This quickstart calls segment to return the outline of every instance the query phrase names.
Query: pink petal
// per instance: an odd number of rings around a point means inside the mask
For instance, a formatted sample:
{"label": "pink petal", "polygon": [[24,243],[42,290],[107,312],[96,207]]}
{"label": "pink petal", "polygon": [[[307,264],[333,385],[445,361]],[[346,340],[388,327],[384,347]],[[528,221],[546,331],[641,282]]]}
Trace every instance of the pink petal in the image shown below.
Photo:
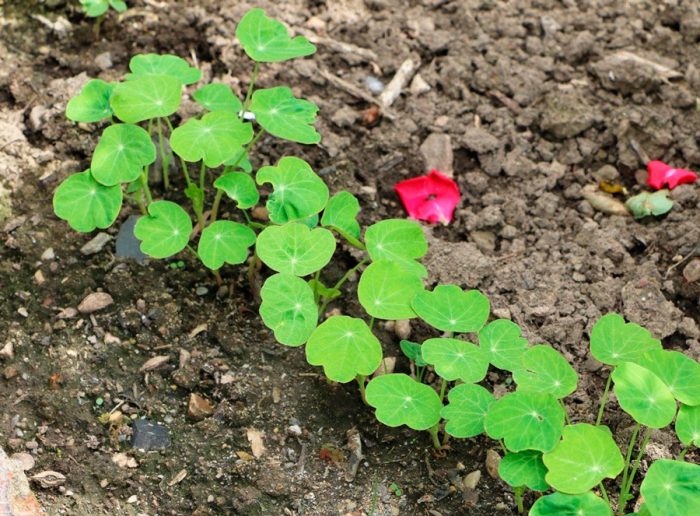
{"label": "pink petal", "polygon": [[668,184],[669,189],[673,189],[680,184],[688,184],[697,181],[697,173],[684,169],[676,169],[658,160],[652,160],[647,165],[648,171],[647,184],[657,190],[663,188],[664,184]]}
{"label": "pink petal", "polygon": [[450,178],[436,170],[431,170],[428,175],[413,178],[397,183],[395,189],[402,201],[410,217],[416,219],[435,223],[439,222],[445,224],[452,220],[455,207],[459,204],[461,197],[456,183]]}

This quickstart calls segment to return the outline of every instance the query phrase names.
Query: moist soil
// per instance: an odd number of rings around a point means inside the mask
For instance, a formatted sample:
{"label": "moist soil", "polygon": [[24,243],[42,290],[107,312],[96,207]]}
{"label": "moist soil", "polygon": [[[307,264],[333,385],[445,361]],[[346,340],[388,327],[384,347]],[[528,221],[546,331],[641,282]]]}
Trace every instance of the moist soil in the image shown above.
{"label": "moist soil", "polygon": [[[134,0],[125,15],[108,15],[96,39],[91,21],[83,19],[71,1],[3,1],[0,6],[0,347],[0,442],[8,452],[30,452],[37,461],[29,476],[50,469],[66,476],[64,485],[48,488],[33,484],[48,514],[515,514],[512,490],[487,472],[486,454],[499,446],[485,438],[451,442],[449,449],[435,454],[427,433],[383,427],[360,400],[356,385],[333,385],[305,361],[303,350],[280,347],[257,317],[257,307],[243,268],[224,268],[224,289],[190,257],[142,263],[114,257],[114,240],[90,256],[80,250],[94,235],[76,234],[51,213],[51,192],[70,173],[86,169],[100,130],[65,120],[65,103],[90,76],[113,80],[125,74],[130,56],[143,52],[175,53],[199,64],[206,79],[224,81],[243,94],[252,70],[234,38],[235,24],[249,7],[259,5],[291,26],[323,37],[314,57],[262,68],[259,85],[289,84],[319,105],[322,144],[311,148],[264,138],[254,164],[259,166],[290,154],[306,158],[335,191],[346,188],[360,198],[362,224],[405,215],[392,188],[396,182],[427,171],[421,145],[433,132],[449,136],[453,153],[436,153],[452,168],[464,198],[451,225],[424,227],[432,248],[425,260],[431,283],[450,282],[488,294],[495,316],[514,319],[531,343],[549,342],[572,361],[581,377],[578,390],[566,400],[573,421],[592,421],[608,371],[587,355],[589,329],[600,315],[614,310],[649,328],[668,347],[700,359],[698,319],[700,215],[696,185],[682,185],[671,192],[676,205],[667,216],[640,220],[598,212],[582,197],[581,188],[605,179],[634,193],[644,190],[645,169],[630,144],[633,139],[650,157],[688,168],[700,169],[700,14],[694,1],[317,0],[280,2]],[[387,84],[405,59],[419,63],[420,78],[391,107],[393,118],[375,116],[369,103],[326,79],[331,73],[370,95],[373,78]],[[142,452],[130,448],[135,417],[163,423],[172,441],[165,450]],[[409,371],[391,324],[376,326],[387,356],[397,356],[396,371]],[[680,450],[670,430],[652,433],[649,457],[670,457]],[[623,442],[633,427],[613,398],[604,417]],[[87,316],[75,310],[88,293],[109,292],[114,303]],[[346,476],[352,457],[348,434],[359,432],[364,457],[354,478]],[[325,278],[331,283],[356,261],[346,248]],[[497,394],[511,389],[508,375],[493,370],[486,380]],[[413,320],[410,338],[419,341],[432,334]],[[356,304],[332,304],[332,309],[359,315]],[[162,364],[144,372],[144,363],[159,355]],[[200,412],[193,417],[187,406],[198,395]],[[482,472],[476,486],[463,481],[473,471]],[[336,42],[352,44],[366,51],[343,51]],[[197,109],[187,100],[180,111],[189,116]],[[130,213],[128,208],[109,234],[113,235]],[[622,50],[646,61],[630,64]]]}

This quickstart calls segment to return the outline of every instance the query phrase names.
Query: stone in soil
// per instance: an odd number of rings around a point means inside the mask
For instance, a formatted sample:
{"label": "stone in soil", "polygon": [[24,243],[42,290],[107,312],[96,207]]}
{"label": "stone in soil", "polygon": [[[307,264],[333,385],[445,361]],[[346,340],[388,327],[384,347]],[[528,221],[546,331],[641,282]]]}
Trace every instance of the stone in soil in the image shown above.
{"label": "stone in soil", "polygon": [[11,460],[6,454],[2,448],[0,448],[0,514],[5,515],[39,516],[44,514],[36,498],[30,488],[29,483],[25,475],[19,462]]}
{"label": "stone in soil", "polygon": [[139,217],[131,214],[121,226],[117,236],[115,253],[117,257],[130,258],[139,263],[143,262],[148,257],[140,249],[140,241],[134,236],[134,227]]}
{"label": "stone in soil", "polygon": [[94,292],[85,297],[78,307],[78,312],[85,314],[89,314],[103,309],[113,304],[113,298],[108,293],[102,292]]}
{"label": "stone in soil", "polygon": [[145,451],[156,450],[162,450],[168,448],[171,443],[170,436],[168,428],[163,425],[149,421],[145,419],[136,419],[132,426],[133,435],[132,436],[132,448]]}

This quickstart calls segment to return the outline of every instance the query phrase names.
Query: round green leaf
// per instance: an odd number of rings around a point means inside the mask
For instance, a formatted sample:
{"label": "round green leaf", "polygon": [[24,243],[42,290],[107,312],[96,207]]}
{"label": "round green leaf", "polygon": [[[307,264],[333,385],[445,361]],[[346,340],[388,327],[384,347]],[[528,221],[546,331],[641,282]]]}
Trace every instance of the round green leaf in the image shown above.
{"label": "round green leaf", "polygon": [[614,384],[614,390],[620,406],[626,412],[637,422],[651,428],[663,428],[671,423],[676,411],[676,403],[672,393],[666,385],[650,370],[630,362],[626,362],[617,366],[612,373],[612,377]]}
{"label": "round green leaf", "polygon": [[415,318],[416,314],[411,307],[410,301],[423,289],[422,280],[417,276],[408,272],[396,263],[385,260],[380,260],[373,263],[362,273],[358,286],[357,292],[359,301],[367,313],[378,319],[397,320]]}
{"label": "round green leaf", "polygon": [[314,299],[313,291],[304,280],[287,273],[280,273],[267,278],[261,290],[261,297],[262,301],[259,311],[265,325],[273,331],[278,342],[288,346],[300,346],[305,343],[316,327],[318,319],[318,309]]}
{"label": "round green leaf", "polygon": [[487,356],[482,349],[475,345],[466,341],[452,338],[433,338],[425,341],[422,346],[422,357],[429,364],[433,365],[437,374],[449,382],[459,379],[467,383],[475,383],[480,381],[485,377],[489,364]]}
{"label": "round green leaf", "polygon": [[675,427],[676,433],[680,441],[687,446],[693,445],[700,448],[700,405],[696,406],[681,405],[676,418]]}
{"label": "round green leaf", "polygon": [[126,123],[135,123],[159,117],[166,117],[176,112],[180,104],[182,87],[180,81],[174,77],[163,75],[140,76],[126,82],[120,83],[115,86],[110,100],[111,106],[116,116]]}
{"label": "round green leaf", "polygon": [[343,235],[348,235],[358,240],[360,236],[360,226],[356,219],[360,209],[359,203],[356,197],[347,191],[340,191],[330,198],[324,210],[320,223],[324,226],[334,228]]}
{"label": "round green leaf", "polygon": [[427,385],[419,383],[405,374],[396,374],[395,373],[374,377],[366,387],[366,399],[368,404],[376,409],[376,417],[382,423],[391,427],[396,427],[404,424],[415,430],[425,430],[431,428],[440,421],[440,413],[442,406],[439,396],[432,388]]}
{"label": "round green leaf", "polygon": [[317,50],[304,36],[289,37],[286,27],[280,22],[266,16],[264,9],[255,8],[248,11],[241,20],[236,30],[236,35],[248,56],[252,59],[259,62],[277,62],[313,54]]}
{"label": "round green leaf", "polygon": [[187,246],[192,229],[192,222],[187,212],[176,203],[169,201],[155,201],[148,206],[149,215],[140,217],[134,226],[134,234],[141,242],[140,248],[143,253],[155,258],[166,258],[174,255],[181,251]]}
{"label": "round green leaf", "polygon": [[600,318],[591,330],[590,343],[591,354],[599,361],[609,365],[618,365],[624,362],[636,361],[647,351],[662,348],[659,340],[653,338],[648,330],[634,323],[625,323],[624,318],[618,314],[610,313]]}
{"label": "round green leaf", "polygon": [[495,439],[504,439],[506,445],[509,450],[517,452],[529,449],[547,452],[554,448],[560,438],[564,422],[564,411],[557,399],[548,394],[542,394],[518,391],[507,394],[492,404],[485,418],[485,428],[488,435]]}
{"label": "round green leaf", "polygon": [[110,105],[110,99],[114,85],[99,79],[94,79],[87,82],[80,91],[80,94],[70,99],[67,105],[66,112],[67,118],[73,121],[87,123],[96,122],[108,118],[112,115],[112,109]]}
{"label": "round green leaf", "polygon": [[519,326],[511,321],[503,319],[499,319],[491,322],[479,332],[479,346],[485,350],[489,357],[489,362],[496,367],[503,370],[514,371],[520,367],[521,359],[522,355],[528,347],[528,343],[526,339],[520,336],[521,330]]}
{"label": "round green leaf", "polygon": [[280,138],[304,144],[315,144],[320,142],[321,136],[313,126],[315,122],[318,108],[314,103],[307,100],[295,98],[291,89],[286,87],[273,88],[256,90],[253,94],[250,109],[260,126],[269,133]]}
{"label": "round green leaf", "polygon": [[490,305],[488,298],[477,290],[464,291],[456,285],[439,285],[432,291],[422,291],[412,300],[412,306],[417,315],[428,324],[441,331],[450,331],[458,333],[477,332],[483,327],[489,317]]}
{"label": "round green leaf", "polygon": [[562,432],[562,439],[552,451],[544,454],[543,459],[544,463],[549,470],[546,476],[547,482],[558,491],[570,494],[582,494],[597,485],[605,478],[615,478],[624,469],[624,459],[608,428],[604,426],[595,426],[588,424],[577,424],[565,426]]}
{"label": "round green leaf", "polygon": [[235,156],[253,137],[253,129],[250,123],[243,122],[237,117],[225,111],[216,111],[205,114],[201,119],[192,118],[174,130],[170,138],[170,143],[172,150],[186,161],[193,162],[204,160],[204,164],[210,168],[218,167]]}
{"label": "round green leaf", "polygon": [[552,394],[555,398],[564,398],[576,390],[578,377],[574,369],[558,351],[547,345],[536,345],[523,352],[521,359],[520,368],[513,370],[513,378],[518,385],[518,389]]}
{"label": "round green leaf", "polygon": [[635,363],[653,372],[669,389],[678,401],[691,406],[700,405],[700,364],[691,358],[680,352],[658,349],[647,352]]}
{"label": "round green leaf", "polygon": [[106,186],[113,186],[122,183],[130,183],[139,178],[145,166],[154,162],[156,158],[156,149],[147,131],[137,125],[125,124],[116,124],[106,128],[102,134],[94,152],[91,163],[92,174],[95,179]]}
{"label": "round green leaf", "polygon": [[415,260],[422,258],[427,252],[428,246],[421,226],[415,221],[403,219],[388,219],[376,223],[368,227],[365,233],[365,241],[368,253],[372,261],[385,260],[393,261],[412,273],[421,277],[427,277],[427,272],[424,266]]}
{"label": "round green leaf", "polygon": [[355,379],[357,375],[369,376],[376,371],[382,361],[382,349],[380,343],[363,320],[346,316],[332,316],[316,328],[308,340],[306,347],[306,357],[310,365],[323,366],[325,377],[337,382],[345,383]]}
{"label": "round green leaf", "polygon": [[654,462],[650,467],[641,485],[640,491],[651,514],[656,515],[690,516],[700,514],[700,466],[692,463],[661,459]]}
{"label": "round green leaf", "polygon": [[259,200],[259,194],[255,182],[248,174],[241,172],[230,172],[219,177],[215,180],[214,185],[217,189],[224,191],[229,198],[235,200],[239,209],[247,209],[256,205]]}
{"label": "round green leaf", "polygon": [[499,477],[514,488],[525,486],[535,491],[546,491],[550,488],[545,479],[545,475],[547,471],[542,459],[542,452],[531,450],[526,450],[516,453],[508,452],[499,463],[498,469]]}
{"label": "round green leaf", "polygon": [[602,499],[590,492],[579,495],[570,495],[559,493],[555,493],[539,498],[532,507],[528,516],[612,516],[612,512],[608,504]]}
{"label": "round green leaf", "polygon": [[142,54],[131,58],[129,66],[132,73],[126,75],[126,80],[131,80],[145,76],[166,76],[171,77],[186,85],[195,83],[200,80],[202,74],[200,70],[191,66],[183,59],[174,55]]}
{"label": "round green leaf", "polygon": [[248,248],[255,243],[256,235],[254,231],[245,225],[225,220],[221,220],[208,225],[202,232],[198,246],[198,255],[206,267],[215,271],[225,264],[239,264],[244,262],[248,255]]}
{"label": "round green leaf", "polygon": [[480,385],[472,384],[462,384],[450,389],[448,396],[449,404],[441,410],[441,415],[446,421],[445,430],[449,435],[459,438],[466,438],[475,436],[484,432],[484,419],[491,405],[495,400],[492,394]]}
{"label": "round green leaf", "polygon": [[270,220],[278,224],[305,219],[320,212],[325,206],[328,200],[329,193],[326,185],[304,160],[294,157],[284,157],[278,161],[277,166],[266,166],[259,169],[257,173],[256,180],[259,185],[267,183],[272,184],[274,191],[269,197],[266,206],[269,213]]}
{"label": "round green leaf", "polygon": [[61,219],[66,220],[73,229],[80,232],[90,232],[97,228],[103,229],[112,225],[120,212],[122,204],[122,192],[119,186],[108,187],[96,182],[89,171],[73,174],[61,183],[54,193],[53,206],[55,214]]}
{"label": "round green leaf", "polygon": [[669,190],[660,190],[652,193],[648,192],[643,192],[628,199],[625,204],[636,220],[650,215],[659,216],[664,214],[670,211],[674,204],[672,200],[668,198]]}
{"label": "round green leaf", "polygon": [[234,94],[231,88],[227,85],[219,83],[212,83],[202,87],[193,93],[194,100],[209,111],[223,111],[238,115],[242,110],[242,103]]}
{"label": "round green leaf", "polygon": [[258,236],[256,245],[257,253],[262,262],[275,271],[284,272],[298,276],[305,276],[321,269],[329,262],[335,250],[336,242],[331,232],[323,228],[310,229],[302,223],[288,223],[281,226],[270,226],[264,229]]}

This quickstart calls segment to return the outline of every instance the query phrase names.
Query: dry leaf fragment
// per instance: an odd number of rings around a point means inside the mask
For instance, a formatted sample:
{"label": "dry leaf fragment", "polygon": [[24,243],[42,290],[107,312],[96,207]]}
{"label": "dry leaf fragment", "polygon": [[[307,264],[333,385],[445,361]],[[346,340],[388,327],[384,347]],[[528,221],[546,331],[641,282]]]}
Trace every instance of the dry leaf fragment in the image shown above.
{"label": "dry leaf fragment", "polygon": [[255,429],[249,428],[247,431],[247,438],[251,445],[252,452],[254,457],[257,458],[261,457],[266,451],[265,447],[263,443],[263,438],[264,434],[260,431]]}
{"label": "dry leaf fragment", "polygon": [[151,358],[144,363],[141,367],[139,371],[144,372],[151,371],[156,369],[169,361],[170,357],[165,355],[160,355]]}
{"label": "dry leaf fragment", "polygon": [[606,193],[599,190],[597,185],[587,185],[580,191],[585,200],[596,210],[607,214],[629,216],[629,212],[623,203]]}
{"label": "dry leaf fragment", "polygon": [[50,488],[59,486],[65,483],[66,477],[62,474],[51,470],[47,470],[39,473],[31,477],[31,481],[32,480],[39,483],[42,488]]}
{"label": "dry leaf fragment", "polygon": [[183,480],[184,480],[187,475],[188,474],[186,469],[182,469],[180,472],[179,471],[167,485],[171,487],[179,483]]}

